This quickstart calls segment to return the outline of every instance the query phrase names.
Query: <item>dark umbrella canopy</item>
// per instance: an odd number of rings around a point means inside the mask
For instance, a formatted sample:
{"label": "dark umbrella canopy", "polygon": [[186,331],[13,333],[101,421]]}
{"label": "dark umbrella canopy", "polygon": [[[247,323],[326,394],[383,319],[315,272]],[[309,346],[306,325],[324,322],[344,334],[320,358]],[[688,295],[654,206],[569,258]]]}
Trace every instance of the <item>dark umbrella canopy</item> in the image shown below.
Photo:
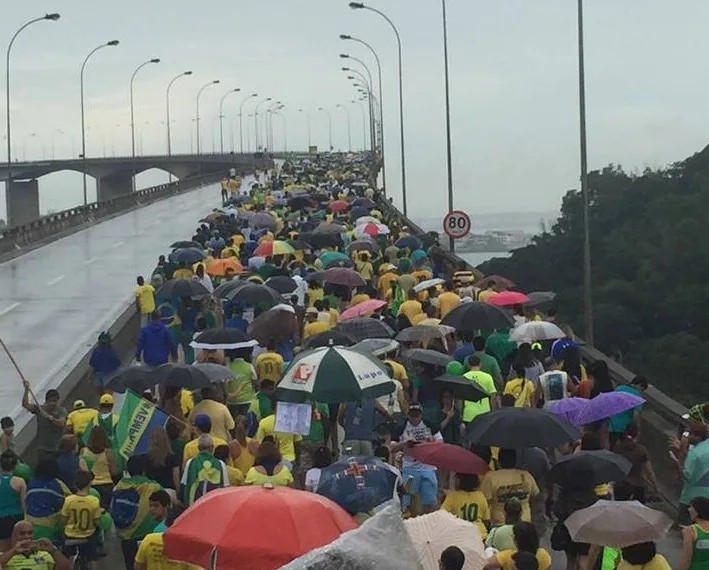
{"label": "dark umbrella canopy", "polygon": [[203,370],[194,366],[180,363],[168,363],[160,366],[150,373],[147,380],[153,384],[145,388],[151,388],[157,385],[165,387],[179,387],[189,390],[198,390],[209,386],[213,383],[211,377]]}
{"label": "dark umbrella canopy", "polygon": [[366,208],[360,206],[356,206],[351,209],[349,213],[351,220],[355,221],[360,218],[369,215],[369,210]]}
{"label": "dark umbrella canopy", "polygon": [[208,290],[198,281],[194,279],[171,279],[164,283],[156,293],[156,297],[195,297],[206,296],[210,294]]}
{"label": "dark umbrella canopy", "polygon": [[270,338],[278,342],[294,337],[298,329],[298,322],[294,311],[282,309],[283,305],[279,305],[267,311],[262,312],[249,326],[249,334],[253,337],[258,340],[261,345],[265,346]]}
{"label": "dark umbrella canopy", "polygon": [[252,347],[257,343],[239,329],[231,328],[216,328],[206,330],[200,333],[190,344],[193,348],[213,350],[228,350]]}
{"label": "dark umbrella canopy", "polygon": [[182,249],[177,249],[169,255],[169,260],[173,263],[178,263],[193,264],[205,259],[206,255],[202,249],[194,248],[184,248]]}
{"label": "dark umbrella canopy", "polygon": [[290,277],[283,275],[275,276],[268,279],[265,284],[267,286],[282,294],[287,294],[291,293],[296,290],[298,286],[296,282]]}
{"label": "dark umbrella canopy", "polygon": [[434,378],[433,384],[442,392],[448,389],[452,393],[454,398],[457,399],[476,402],[484,398],[489,397],[489,393],[476,382],[468,379],[462,376],[457,376],[445,374]]}
{"label": "dark umbrella canopy", "polygon": [[211,383],[216,384],[223,383],[233,378],[234,378],[234,373],[226,366],[220,364],[209,362],[203,362],[201,363],[196,363],[191,365],[209,377]]}
{"label": "dark umbrella canopy", "polygon": [[337,236],[344,231],[344,227],[340,225],[326,222],[322,222],[313,230],[312,235],[335,235]]}
{"label": "dark umbrella canopy", "polygon": [[335,284],[350,287],[352,288],[366,285],[366,282],[362,276],[354,270],[347,268],[332,268],[325,271],[324,277],[324,281]]}
{"label": "dark umbrella canopy", "polygon": [[309,349],[326,346],[344,346],[348,347],[353,345],[358,342],[355,337],[343,331],[333,329],[308,337],[303,343],[303,348]]}
{"label": "dark umbrella canopy", "polygon": [[496,329],[506,329],[514,326],[514,320],[502,309],[494,305],[485,302],[473,301],[475,302],[463,303],[459,305],[451,311],[442,319],[441,324],[454,327],[457,331],[474,332],[479,330],[488,331]]}
{"label": "dark umbrella canopy", "polygon": [[445,368],[452,359],[449,355],[433,350],[417,348],[403,351],[402,353],[402,357],[411,361],[425,363]]}
{"label": "dark umbrella canopy", "polygon": [[572,482],[584,481],[590,486],[621,480],[631,471],[632,464],[622,456],[607,450],[583,450],[564,457],[557,462],[547,475],[549,481],[564,486]]}
{"label": "dark umbrella canopy", "polygon": [[263,213],[256,213],[250,218],[249,223],[253,228],[265,228],[273,230],[277,228],[278,223],[277,219],[269,214]]}
{"label": "dark umbrella canopy", "polygon": [[411,250],[420,249],[422,246],[421,240],[413,236],[405,236],[398,239],[395,243],[396,247],[403,248],[407,248]]}
{"label": "dark umbrella canopy", "polygon": [[526,306],[539,306],[548,303],[552,302],[556,297],[556,293],[549,291],[535,291],[527,294],[529,300],[523,304]]}
{"label": "dark umbrella canopy", "polygon": [[154,384],[149,387],[148,378],[151,371],[147,368],[143,366],[130,366],[119,369],[109,380],[106,385],[106,389],[118,393],[123,393],[129,390],[140,393],[147,387],[154,388]]}
{"label": "dark umbrella canopy", "polygon": [[373,201],[365,197],[357,197],[351,204],[352,206],[366,208],[370,209],[375,207],[377,205]]}
{"label": "dark umbrella canopy", "polygon": [[197,242],[193,241],[178,241],[171,244],[170,247],[174,249],[194,248],[201,250],[203,247],[203,245]]}
{"label": "dark umbrella canopy", "polygon": [[349,252],[363,250],[365,250],[375,254],[378,250],[377,244],[371,241],[362,239],[364,240],[357,240],[350,243],[347,248]]}
{"label": "dark umbrella canopy", "polygon": [[213,295],[218,298],[222,299],[227,298],[228,293],[241,287],[249,283],[247,280],[240,280],[234,279],[230,281],[225,281],[215,288]]}
{"label": "dark umbrella canopy", "polygon": [[525,408],[505,407],[477,416],[469,426],[467,430],[468,441],[474,444],[495,446],[514,449],[528,447],[554,447],[580,439],[581,432],[562,418],[545,410],[533,408]]}
{"label": "dark umbrella canopy", "polygon": [[245,285],[232,290],[226,294],[226,298],[230,300],[251,304],[265,303],[274,305],[280,302],[282,298],[278,292],[265,285],[250,282]]}
{"label": "dark umbrella canopy", "polygon": [[511,280],[505,277],[497,275],[491,275],[484,278],[477,283],[476,284],[477,287],[483,289],[488,287],[492,284],[496,286],[499,289],[510,289],[514,287],[515,283]]}
{"label": "dark umbrella canopy", "polygon": [[294,210],[301,210],[313,206],[313,202],[308,195],[301,195],[291,198],[287,203],[288,207]]}
{"label": "dark umbrella canopy", "polygon": [[339,322],[333,330],[342,332],[351,336],[358,342],[370,338],[393,338],[394,332],[386,323],[375,318],[364,317],[349,319]]}

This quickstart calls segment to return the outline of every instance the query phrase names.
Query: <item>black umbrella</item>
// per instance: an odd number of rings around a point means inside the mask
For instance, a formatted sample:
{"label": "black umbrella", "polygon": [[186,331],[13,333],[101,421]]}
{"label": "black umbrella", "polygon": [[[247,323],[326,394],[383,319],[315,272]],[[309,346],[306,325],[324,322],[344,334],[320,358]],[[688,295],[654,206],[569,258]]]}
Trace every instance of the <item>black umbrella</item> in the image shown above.
{"label": "black umbrella", "polygon": [[323,282],[325,277],[325,271],[312,271],[314,272],[307,273],[304,279],[307,283],[314,282]]}
{"label": "black umbrella", "polygon": [[203,247],[203,245],[195,241],[178,241],[171,244],[170,247],[174,249],[193,248],[201,250]]}
{"label": "black umbrella", "polygon": [[276,291],[268,286],[250,282],[242,286],[234,289],[226,294],[226,298],[233,301],[237,301],[249,304],[255,304],[262,303],[274,305],[282,301],[281,295]]}
{"label": "black umbrella", "polygon": [[212,383],[211,377],[203,370],[194,366],[181,363],[167,363],[158,367],[148,375],[147,381],[152,383],[150,387],[157,385],[165,387],[179,387],[188,390],[198,390],[210,386]]}
{"label": "black umbrella", "polygon": [[358,340],[352,336],[342,331],[333,329],[311,336],[304,340],[302,348],[309,349],[326,346],[344,346],[348,347],[354,345]]}
{"label": "black umbrella", "polygon": [[450,356],[434,350],[417,348],[403,351],[401,356],[404,358],[412,361],[425,363],[445,368],[452,359]]}
{"label": "black umbrella", "polygon": [[247,284],[249,282],[246,280],[237,280],[235,279],[230,281],[225,281],[215,288],[213,295],[218,298],[222,299],[227,298],[227,294],[234,290]]}
{"label": "black umbrella", "polygon": [[373,201],[365,197],[357,197],[351,204],[352,206],[359,207],[368,208],[370,209],[375,207],[377,205]]}
{"label": "black umbrella", "polygon": [[452,392],[454,398],[457,399],[476,402],[489,396],[489,393],[476,382],[461,376],[457,376],[445,374],[434,378],[434,385],[441,391],[448,390]]}
{"label": "black umbrella", "polygon": [[333,330],[343,332],[355,338],[355,342],[370,338],[393,338],[394,332],[386,323],[375,318],[365,317],[349,319],[339,322]]}
{"label": "black umbrella", "polygon": [[589,450],[575,453],[564,457],[557,462],[548,474],[549,481],[563,486],[571,481],[577,482],[581,479],[591,485],[597,485],[622,479],[631,471],[632,464],[622,456],[607,450]]}
{"label": "black umbrella", "polygon": [[550,302],[554,300],[556,296],[556,293],[549,291],[536,291],[534,292],[527,293],[529,300],[523,304],[526,306],[539,306]]}
{"label": "black umbrella", "polygon": [[156,293],[156,297],[197,297],[209,295],[209,291],[198,281],[194,279],[171,279],[164,283]]}
{"label": "black umbrella", "polygon": [[325,270],[339,268],[346,268],[353,269],[354,265],[353,261],[349,259],[341,259],[337,260],[333,260],[323,266]]}
{"label": "black umbrella", "polygon": [[282,294],[286,294],[291,293],[297,289],[298,287],[297,283],[290,277],[286,276],[276,276],[268,279],[264,284],[269,287]]}
{"label": "black umbrella", "polygon": [[350,210],[349,215],[352,221],[356,221],[359,218],[369,215],[369,209],[359,206],[355,206]]}
{"label": "black umbrella", "polygon": [[195,363],[191,365],[198,369],[207,376],[209,377],[211,383],[218,384],[228,381],[234,378],[234,373],[226,366],[211,362],[203,362],[201,363]]}
{"label": "black umbrella", "polygon": [[559,416],[545,410],[534,408],[527,408],[505,407],[477,416],[469,426],[467,430],[467,438],[472,444],[495,446],[507,448],[540,447],[545,448],[554,447],[580,439],[581,433],[578,429]]}
{"label": "black umbrella", "polygon": [[147,380],[151,370],[143,366],[130,366],[119,369],[116,373],[111,376],[106,384],[105,388],[112,392],[123,393],[129,390],[140,393],[147,388],[154,388],[154,383],[151,387]]}
{"label": "black umbrella", "polygon": [[169,260],[173,263],[178,263],[193,264],[198,262],[204,260],[206,256],[203,250],[191,247],[191,248],[176,249],[169,256]]}
{"label": "black umbrella", "polygon": [[200,333],[190,344],[193,348],[201,349],[216,350],[220,349],[226,350],[253,347],[257,342],[249,338],[245,333],[238,329],[232,328],[219,328],[217,329],[209,329]]}
{"label": "black umbrella", "polygon": [[487,302],[474,302],[462,303],[452,310],[442,319],[441,324],[454,327],[458,331],[474,332],[479,330],[490,331],[496,329],[506,329],[514,326],[514,320],[502,309]]}
{"label": "black umbrella", "polygon": [[286,241],[296,250],[312,250],[313,246],[306,241],[302,239],[296,239]]}
{"label": "black umbrella", "polygon": [[287,203],[288,207],[294,210],[301,210],[313,206],[313,202],[308,195],[301,195],[291,198]]}

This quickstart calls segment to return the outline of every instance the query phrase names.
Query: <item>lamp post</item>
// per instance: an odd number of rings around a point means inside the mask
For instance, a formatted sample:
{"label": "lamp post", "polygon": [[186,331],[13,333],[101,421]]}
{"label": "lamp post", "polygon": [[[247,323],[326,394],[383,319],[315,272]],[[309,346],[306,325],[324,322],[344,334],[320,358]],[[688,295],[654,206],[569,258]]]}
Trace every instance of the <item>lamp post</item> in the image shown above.
{"label": "lamp post", "polygon": [[85,122],[85,109],[84,86],[84,76],[85,68],[91,56],[100,50],[107,47],[111,47],[119,45],[119,40],[112,40],[98,46],[88,53],[82,64],[80,71],[80,96],[81,118],[82,157],[83,199],[84,206],[88,204],[87,197],[87,184],[86,161],[86,145]]}
{"label": "lamp post", "polygon": [[224,152],[224,145],[223,122],[224,117],[223,110],[223,105],[225,100],[229,95],[233,93],[240,92],[240,88],[235,88],[226,92],[220,101],[219,108],[219,115],[220,137],[220,151],[222,155]]}
{"label": "lamp post", "polygon": [[584,327],[585,341],[592,346],[594,339],[593,314],[593,306],[591,272],[590,224],[589,213],[589,200],[587,154],[586,110],[585,91],[584,25],[583,20],[583,0],[577,1],[578,49],[579,108],[580,140],[580,166],[581,170],[580,177],[583,206],[584,239],[583,248],[583,273]]}
{"label": "lamp post", "polygon": [[333,148],[332,126],[332,117],[330,111],[322,107],[319,107],[318,110],[325,113],[326,114],[328,118],[329,134],[329,151],[332,152],[334,147]]}
{"label": "lamp post", "polygon": [[243,120],[242,122],[243,108],[244,104],[250,99],[258,97],[258,93],[252,93],[252,94],[243,99],[240,104],[239,111],[239,124],[240,146],[240,153],[244,153],[243,138]]}
{"label": "lamp post", "polygon": [[370,139],[370,150],[373,154],[376,150],[375,123],[374,96],[373,97],[372,87],[368,80],[362,73],[355,69],[344,67],[341,70],[354,74],[346,76],[348,79],[356,81],[355,85],[363,88],[364,93],[367,97],[368,101],[369,109]]}
{"label": "lamp post", "polygon": [[258,115],[258,111],[261,105],[272,100],[272,97],[268,97],[257,103],[254,113],[255,140],[255,152],[259,152],[259,134]]}
{"label": "lamp post", "polygon": [[401,38],[398,29],[390,18],[384,13],[361,2],[349,2],[350,8],[357,10],[364,9],[375,13],[387,21],[391,27],[396,37],[398,49],[399,100],[401,155],[401,169],[403,212],[405,217],[407,213],[406,184],[405,136],[404,129],[404,112],[403,89],[402,50]]}
{"label": "lamp post", "polygon": [[[443,39],[444,49],[444,73],[445,95],[446,133],[447,186],[448,200],[448,211],[453,211],[453,184],[452,161],[451,119],[450,106],[449,69],[447,30],[447,21],[446,0],[441,0],[442,6]],[[455,240],[449,236],[449,249],[453,254],[455,251]]]}
{"label": "lamp post", "polygon": [[351,118],[349,110],[344,105],[340,104],[336,104],[336,107],[343,109],[346,114],[347,120],[348,143],[348,151],[352,153],[351,130]]}
{"label": "lamp post", "polygon": [[347,41],[353,41],[365,46],[371,52],[375,59],[377,66],[379,99],[380,111],[379,116],[381,132],[380,135],[380,149],[382,168],[382,178],[385,198],[386,196],[386,165],[384,143],[385,132],[384,131],[383,110],[384,106],[383,101],[383,92],[382,71],[381,62],[377,52],[368,42],[352,36],[344,34],[340,35],[340,39]]}
{"label": "lamp post", "polygon": [[[21,32],[33,24],[44,20],[55,21],[59,20],[61,14],[55,13],[51,13],[44,16],[32,19],[27,22],[18,29],[12,37],[8,45],[6,55],[6,123],[7,155],[7,192],[10,193],[12,182],[12,152],[11,143],[12,139],[11,132],[11,118],[10,73],[10,56],[12,47],[16,39]],[[9,222],[10,213],[9,210],[7,213]]]}
{"label": "lamp post", "polygon": [[263,147],[267,150],[271,148],[272,141],[270,140],[271,138],[272,130],[270,124],[271,119],[271,115],[274,110],[282,105],[282,101],[277,101],[266,108],[266,116],[264,128],[263,130],[264,134],[263,139],[264,143]]}
{"label": "lamp post", "polygon": [[156,64],[160,62],[160,58],[153,58],[146,61],[139,65],[134,71],[131,77],[130,84],[130,101],[131,123],[131,138],[132,160],[132,190],[135,191],[136,187],[135,174],[136,176],[136,135],[135,120],[134,97],[134,83],[137,73],[143,68],[150,64]]}
{"label": "lamp post", "polygon": [[207,83],[200,88],[197,94],[196,101],[196,153],[198,156],[201,152],[200,124],[200,99],[203,92],[209,87],[220,83],[220,80],[216,79],[218,80],[213,80]]}
{"label": "lamp post", "polygon": [[366,147],[366,114],[364,106],[360,100],[353,100],[349,102],[356,105],[360,108],[362,116],[363,143],[362,148],[365,149]]}
{"label": "lamp post", "polygon": [[288,152],[287,129],[287,124],[286,117],[277,110],[273,114],[281,118],[283,123],[282,126],[283,140],[283,144],[284,152]]}
{"label": "lamp post", "polygon": [[308,144],[308,152],[310,152],[310,147],[312,146],[311,141],[311,117],[309,113],[303,109],[298,109],[299,112],[303,113],[306,117],[307,128]]}
{"label": "lamp post", "polygon": [[[170,91],[174,83],[179,79],[186,76],[191,76],[193,72],[189,70],[174,77],[168,84],[166,90],[166,121],[167,143],[167,152],[168,156],[172,156],[171,137],[171,126],[170,103]],[[172,182],[172,174],[169,172],[169,182]]]}

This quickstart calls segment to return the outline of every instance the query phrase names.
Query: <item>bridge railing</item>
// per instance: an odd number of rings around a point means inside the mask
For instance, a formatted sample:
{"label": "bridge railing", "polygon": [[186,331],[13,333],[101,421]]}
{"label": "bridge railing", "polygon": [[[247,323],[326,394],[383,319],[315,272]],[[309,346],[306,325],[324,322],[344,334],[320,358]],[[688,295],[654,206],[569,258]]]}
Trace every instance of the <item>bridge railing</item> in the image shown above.
{"label": "bridge railing", "polygon": [[224,176],[220,173],[184,179],[143,189],[108,200],[70,208],[59,212],[53,213],[23,225],[0,230],[0,255],[5,255],[32,246],[49,238],[63,233],[82,225],[91,223],[117,215],[133,208],[142,206],[194,188],[202,184],[215,182]]}

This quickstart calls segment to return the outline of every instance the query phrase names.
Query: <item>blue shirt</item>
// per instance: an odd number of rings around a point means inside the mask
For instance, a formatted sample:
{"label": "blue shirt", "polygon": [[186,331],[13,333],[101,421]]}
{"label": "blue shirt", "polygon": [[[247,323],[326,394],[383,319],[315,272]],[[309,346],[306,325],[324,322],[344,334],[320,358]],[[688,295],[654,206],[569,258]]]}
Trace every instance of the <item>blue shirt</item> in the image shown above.
{"label": "blue shirt", "polygon": [[249,324],[247,320],[240,316],[235,316],[231,318],[226,320],[225,325],[226,328],[234,328],[246,333],[248,328]]}
{"label": "blue shirt", "polygon": [[[610,418],[610,427],[609,431],[613,433],[623,433],[627,427],[633,420],[636,412],[640,411],[641,407],[637,407],[615,415]],[[623,384],[616,387],[614,391],[624,392],[641,397],[642,395],[640,391],[632,385],[627,384]]]}
{"label": "blue shirt", "polygon": [[162,533],[166,532],[168,528],[166,525],[164,520],[158,523],[155,527],[153,531],[155,533]]}
{"label": "blue shirt", "polygon": [[475,353],[475,350],[472,343],[464,343],[457,347],[453,354],[453,358],[459,362],[464,365],[466,364],[466,359]]}

